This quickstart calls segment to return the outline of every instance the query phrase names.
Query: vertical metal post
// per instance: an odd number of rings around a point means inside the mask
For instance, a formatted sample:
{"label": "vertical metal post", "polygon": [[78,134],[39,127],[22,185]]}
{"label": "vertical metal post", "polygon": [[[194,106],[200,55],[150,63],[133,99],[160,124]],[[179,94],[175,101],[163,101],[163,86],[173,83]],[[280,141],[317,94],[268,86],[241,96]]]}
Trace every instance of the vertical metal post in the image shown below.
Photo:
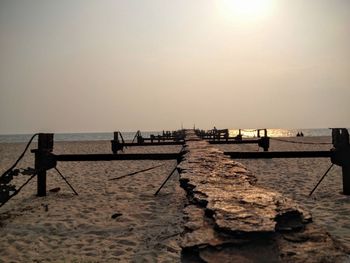
{"label": "vertical metal post", "polygon": [[349,165],[345,165],[343,166],[342,167],[342,171],[343,187],[343,194],[346,195],[350,195],[350,167]]}
{"label": "vertical metal post", "polygon": [[239,129],[239,133],[236,137],[235,139],[241,141],[242,140],[242,136],[241,129]]}
{"label": "vertical metal post", "polygon": [[331,157],[331,159],[332,163],[338,165],[342,167],[343,194],[348,195],[350,195],[350,151],[349,134],[347,129],[343,128],[335,128],[333,129],[332,130],[332,142],[334,146],[333,150],[332,148],[333,153]]}
{"label": "vertical metal post", "polygon": [[117,154],[119,149],[119,132],[114,132],[113,140],[111,142],[111,146],[113,154]]}
{"label": "vertical metal post", "polygon": [[265,152],[267,152],[269,148],[269,137],[261,137],[258,141],[259,148],[260,147],[262,147]]}
{"label": "vertical metal post", "polygon": [[114,140],[118,141],[119,139],[119,133],[118,132],[114,132]]}
{"label": "vertical metal post", "polygon": [[46,196],[46,170],[41,170],[43,171],[39,171],[37,175],[37,196],[39,197]]}
{"label": "vertical metal post", "polygon": [[48,167],[47,163],[48,163],[47,157],[49,152],[52,152],[53,148],[53,134],[47,134],[41,133],[39,134],[38,143],[38,148],[35,152],[35,168],[38,172],[37,175],[37,196],[42,197],[42,196],[46,196],[46,172]]}

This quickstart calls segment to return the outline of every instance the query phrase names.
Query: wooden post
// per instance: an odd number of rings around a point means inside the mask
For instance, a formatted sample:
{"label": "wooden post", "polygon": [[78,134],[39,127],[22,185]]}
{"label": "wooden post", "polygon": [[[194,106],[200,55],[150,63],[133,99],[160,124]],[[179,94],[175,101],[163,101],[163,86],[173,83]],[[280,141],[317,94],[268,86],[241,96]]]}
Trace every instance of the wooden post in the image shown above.
{"label": "wooden post", "polygon": [[46,196],[46,172],[48,168],[49,167],[47,158],[48,154],[48,153],[52,152],[53,148],[53,134],[47,134],[41,133],[39,134],[38,143],[38,148],[35,152],[35,169],[38,171],[37,176],[37,196],[42,197],[42,196]]}

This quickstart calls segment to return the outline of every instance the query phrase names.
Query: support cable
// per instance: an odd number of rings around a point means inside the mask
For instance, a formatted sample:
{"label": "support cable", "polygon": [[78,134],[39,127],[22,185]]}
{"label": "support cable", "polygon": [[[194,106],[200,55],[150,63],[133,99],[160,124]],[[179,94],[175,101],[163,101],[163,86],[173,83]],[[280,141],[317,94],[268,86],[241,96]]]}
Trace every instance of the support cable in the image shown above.
{"label": "support cable", "polygon": [[37,174],[37,173],[33,174],[19,189],[15,190],[13,194],[10,196],[9,197],[5,202],[0,204],[0,208],[1,207],[4,205],[11,199],[20,192],[22,188],[28,184]]}
{"label": "support cable", "polygon": [[23,152],[22,153],[11,167],[6,171],[2,174],[0,178],[2,178],[11,172],[17,165],[22,158],[23,158],[31,143],[36,136],[40,134],[37,133],[33,135],[28,142]]}
{"label": "support cable", "polygon": [[78,194],[72,186],[68,181],[57,168],[58,167],[53,168],[56,170],[61,177],[71,189],[75,194],[75,195],[79,195]]}
{"label": "support cable", "polygon": [[175,171],[177,170],[177,166],[176,166],[165,180],[159,188],[155,193],[154,195],[157,196],[160,191],[166,183],[170,178]]}
{"label": "support cable", "polygon": [[162,165],[159,165],[145,169],[134,172],[127,174],[114,178],[109,179],[109,181],[116,180],[124,178],[128,176],[130,176],[140,173],[154,169],[164,165],[165,164],[160,164]]}
{"label": "support cable", "polygon": [[283,142],[290,143],[299,144],[314,145],[331,145],[332,143],[314,142],[301,142],[297,141],[287,140],[271,137],[270,136],[270,140],[273,140]]}
{"label": "support cable", "polygon": [[328,173],[334,165],[333,162],[331,166],[330,166],[322,177],[313,189],[309,194],[310,197],[316,189],[323,180]]}

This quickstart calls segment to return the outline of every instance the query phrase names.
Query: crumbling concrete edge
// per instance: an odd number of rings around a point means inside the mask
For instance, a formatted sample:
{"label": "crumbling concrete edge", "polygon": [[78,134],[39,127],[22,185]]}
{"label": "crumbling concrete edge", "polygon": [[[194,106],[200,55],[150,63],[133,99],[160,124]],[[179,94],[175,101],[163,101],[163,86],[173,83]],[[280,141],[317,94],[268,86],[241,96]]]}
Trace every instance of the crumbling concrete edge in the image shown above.
{"label": "crumbling concrete edge", "polygon": [[184,209],[186,224],[181,244],[182,250],[182,262],[216,262],[219,257],[221,262],[261,262],[263,258],[268,258],[268,262],[345,262],[350,259],[347,251],[341,244],[333,240],[331,236],[323,229],[313,223],[310,213],[291,200],[276,192],[256,186],[256,178],[241,164],[230,159],[217,149],[198,139],[190,130],[187,135],[185,148],[187,152],[178,167],[180,175],[180,185],[186,191],[189,204]]}

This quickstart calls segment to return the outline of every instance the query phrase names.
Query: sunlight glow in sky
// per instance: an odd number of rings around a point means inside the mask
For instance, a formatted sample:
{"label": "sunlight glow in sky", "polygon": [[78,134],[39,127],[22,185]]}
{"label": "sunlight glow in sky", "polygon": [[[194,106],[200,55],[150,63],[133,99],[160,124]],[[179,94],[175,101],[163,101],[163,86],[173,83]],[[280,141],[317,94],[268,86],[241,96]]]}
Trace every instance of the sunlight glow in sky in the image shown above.
{"label": "sunlight glow in sky", "polygon": [[218,5],[222,16],[226,19],[241,22],[248,21],[252,21],[256,22],[271,15],[274,7],[274,0],[224,0],[222,1],[218,1]]}
{"label": "sunlight glow in sky", "polygon": [[340,0],[181,0],[59,0],[2,0],[0,4],[0,134],[10,133],[55,132],[91,132],[120,130],[124,131],[178,129],[182,124],[186,127],[213,128],[299,128],[350,127],[350,1]]}

